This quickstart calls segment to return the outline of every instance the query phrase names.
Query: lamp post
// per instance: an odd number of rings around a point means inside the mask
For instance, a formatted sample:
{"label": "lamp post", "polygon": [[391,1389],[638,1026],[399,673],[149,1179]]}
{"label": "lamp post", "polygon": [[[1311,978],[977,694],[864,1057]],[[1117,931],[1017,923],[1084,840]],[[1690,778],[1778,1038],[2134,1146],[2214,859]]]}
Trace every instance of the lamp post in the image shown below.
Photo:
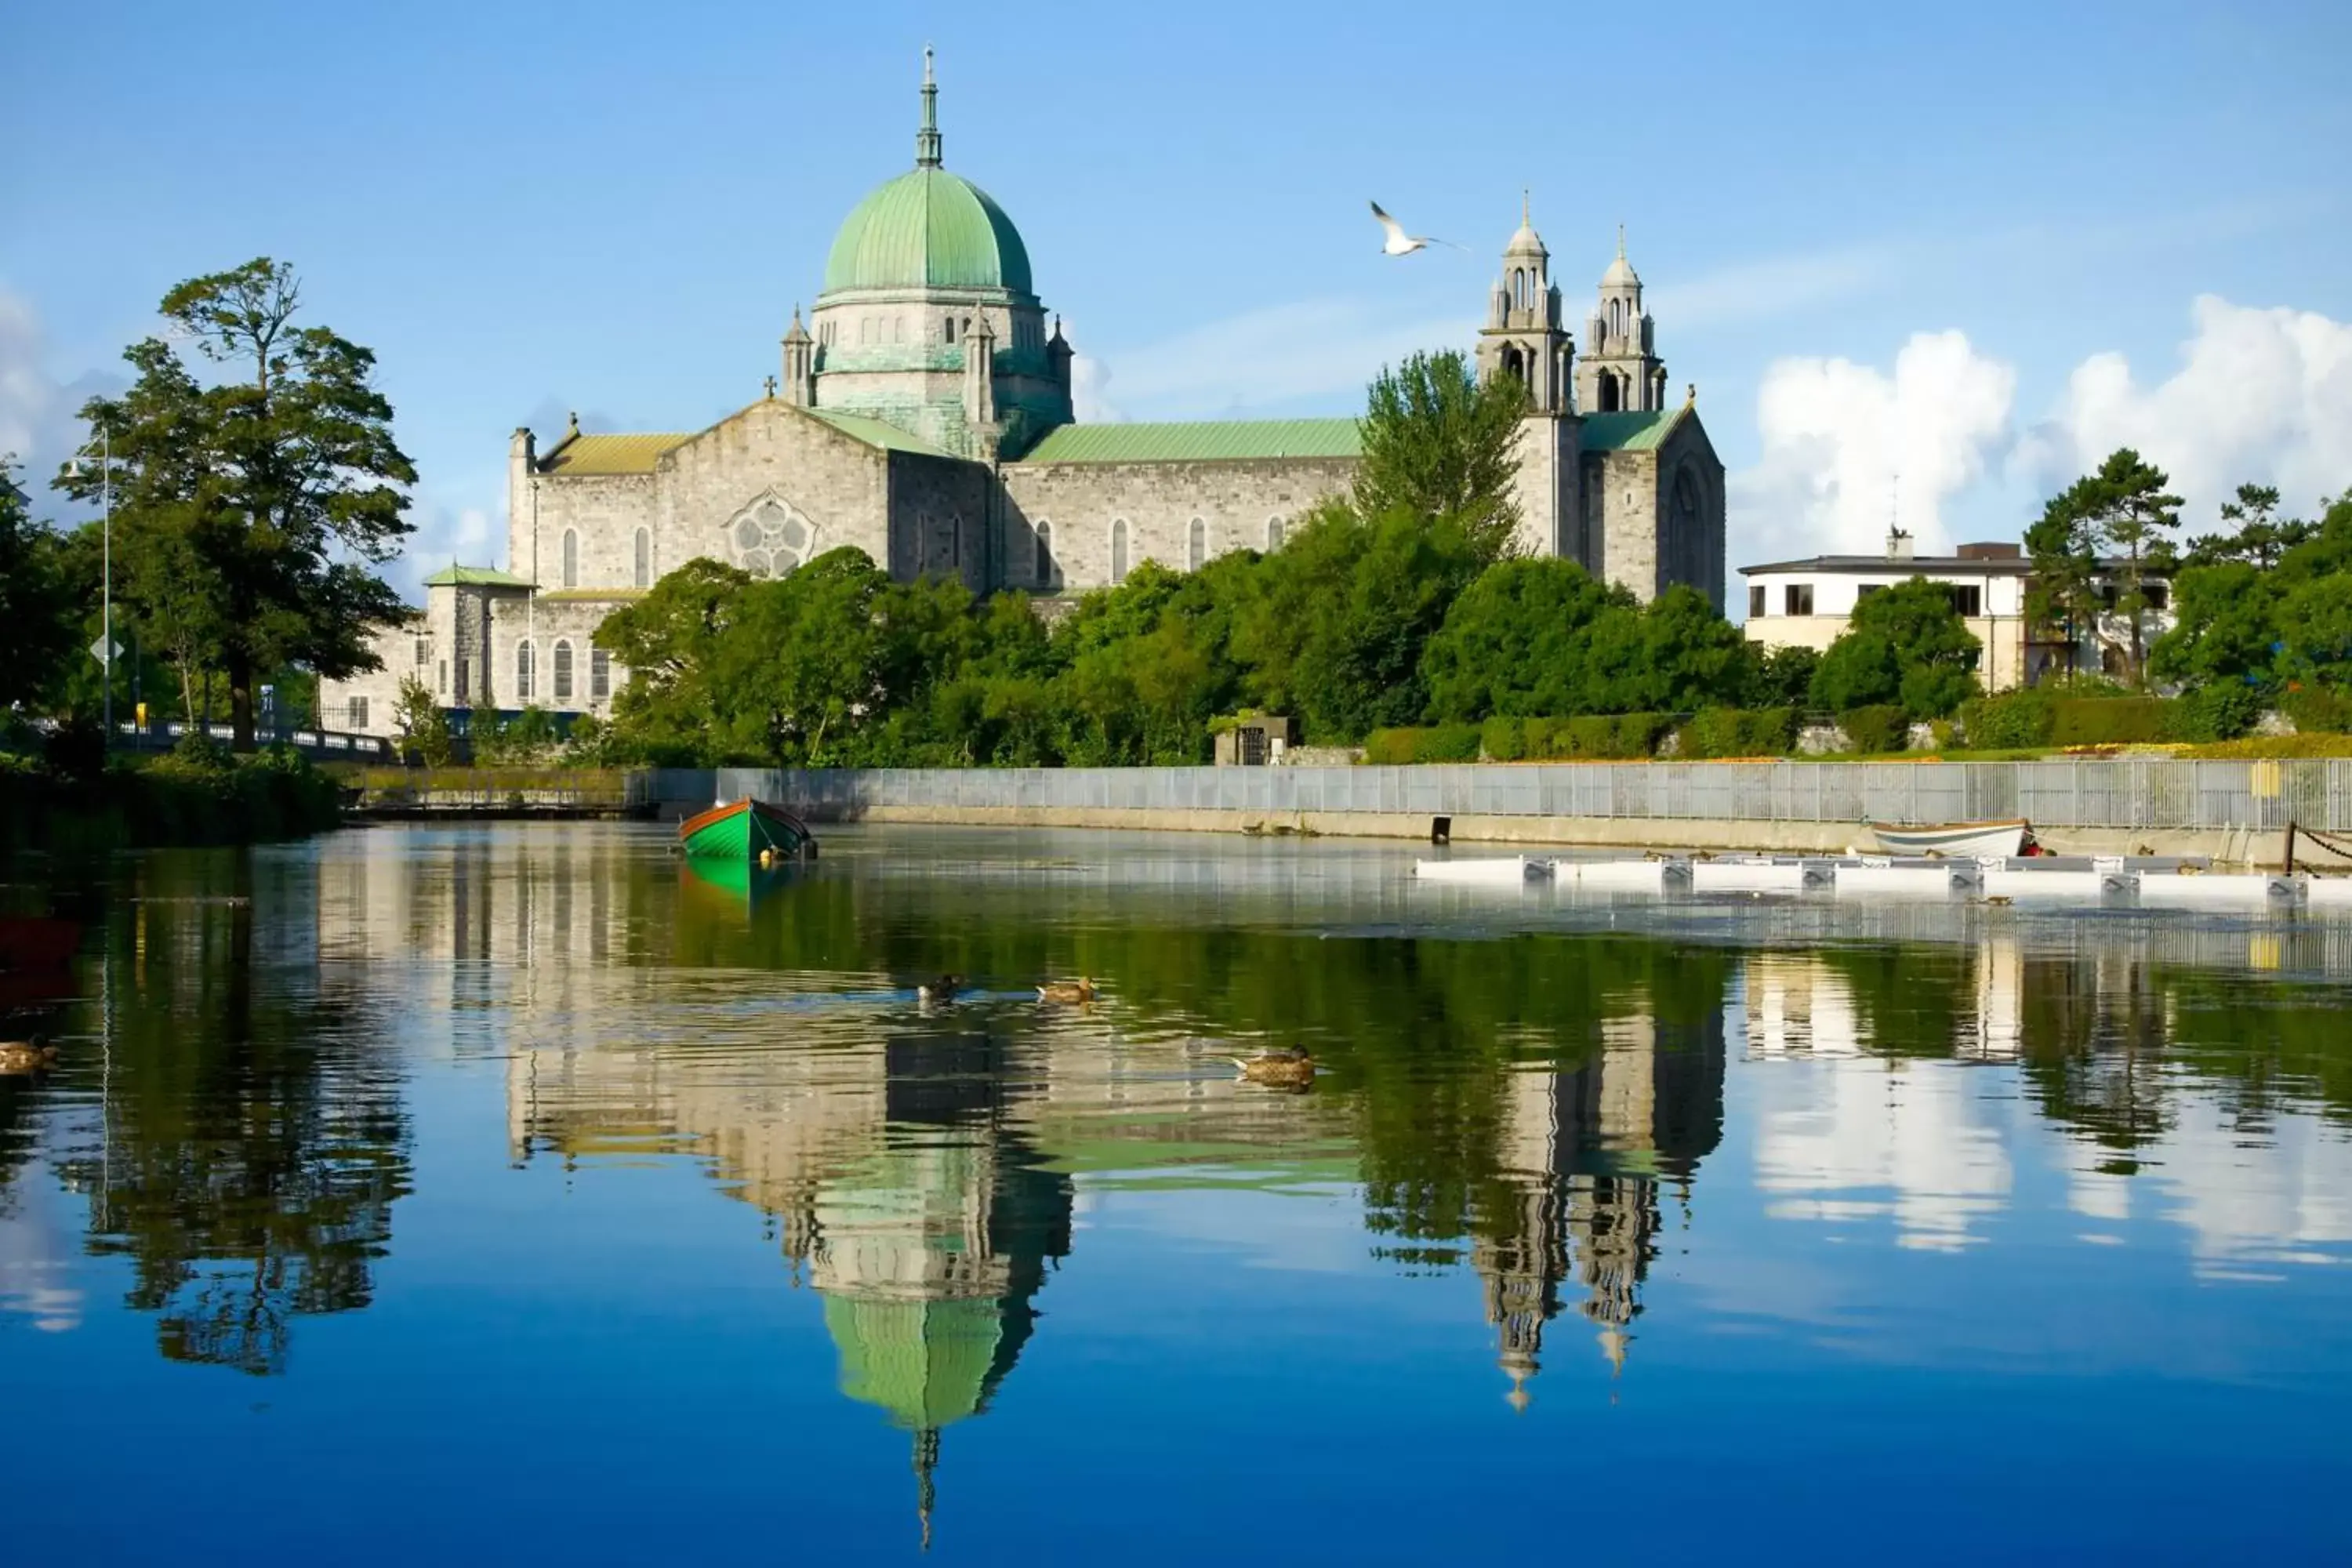
{"label": "lamp post", "polygon": [[[115,648],[111,636],[110,593],[110,432],[100,425],[102,519],[102,609],[101,634],[98,650],[102,670],[102,700],[103,725],[109,750],[114,744],[112,668]],[[79,472],[82,466],[80,454],[68,465],[69,471]]]}

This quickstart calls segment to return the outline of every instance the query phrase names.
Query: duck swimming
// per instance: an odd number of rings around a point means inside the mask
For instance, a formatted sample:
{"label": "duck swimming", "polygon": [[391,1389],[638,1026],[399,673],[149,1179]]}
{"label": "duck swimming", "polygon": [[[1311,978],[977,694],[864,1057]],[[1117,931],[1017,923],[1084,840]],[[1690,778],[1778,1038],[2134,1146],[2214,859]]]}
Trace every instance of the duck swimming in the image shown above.
{"label": "duck swimming", "polygon": [[1311,1085],[1317,1073],[1311,1053],[1303,1047],[1289,1047],[1264,1050],[1252,1057],[1233,1058],[1245,1080],[1273,1087],[1304,1089]]}
{"label": "duck swimming", "polygon": [[964,977],[959,974],[948,973],[919,985],[917,991],[919,1001],[926,1005],[939,1005],[952,1001],[964,984]]}
{"label": "duck swimming", "polygon": [[1090,977],[1083,977],[1076,982],[1059,981],[1042,984],[1036,987],[1040,1001],[1050,1003],[1086,1003],[1095,999],[1096,988]]}
{"label": "duck swimming", "polygon": [[0,1043],[0,1073],[12,1074],[27,1073],[54,1066],[59,1055],[55,1045],[40,1046],[19,1042]]}

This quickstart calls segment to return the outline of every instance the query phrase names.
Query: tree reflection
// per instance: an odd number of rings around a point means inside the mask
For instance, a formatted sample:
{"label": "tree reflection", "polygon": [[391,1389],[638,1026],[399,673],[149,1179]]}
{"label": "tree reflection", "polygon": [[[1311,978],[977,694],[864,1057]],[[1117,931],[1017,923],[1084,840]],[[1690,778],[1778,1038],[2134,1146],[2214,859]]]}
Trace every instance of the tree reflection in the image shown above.
{"label": "tree reflection", "polygon": [[[226,856],[230,892],[207,878],[194,889],[163,888],[116,918],[109,932],[117,994],[100,1146],[62,1160],[63,1173],[90,1196],[90,1252],[129,1260],[133,1277],[128,1304],[156,1316],[159,1349],[168,1358],[266,1374],[285,1371],[298,1318],[364,1307],[373,1298],[372,1266],[390,1243],[392,1205],[409,1191],[408,1125],[395,1073],[380,1059],[371,1020],[351,996],[325,988],[298,955],[310,944],[297,867],[255,892],[249,855]],[[257,907],[269,910],[257,942]]]}

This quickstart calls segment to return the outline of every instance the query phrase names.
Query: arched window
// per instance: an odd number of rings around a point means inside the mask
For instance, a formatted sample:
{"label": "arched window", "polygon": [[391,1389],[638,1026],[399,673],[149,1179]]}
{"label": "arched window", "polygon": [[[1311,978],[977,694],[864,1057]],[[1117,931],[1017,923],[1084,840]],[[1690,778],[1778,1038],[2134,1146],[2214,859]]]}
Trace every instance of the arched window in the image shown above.
{"label": "arched window", "polygon": [[578,537],[575,530],[566,529],[562,539],[561,585],[568,590],[578,586]]}
{"label": "arched window", "polygon": [[600,702],[609,697],[611,689],[611,662],[609,651],[600,647],[592,647],[590,658],[590,699]]}
{"label": "arched window", "polygon": [[1110,579],[1113,584],[1122,583],[1128,573],[1129,552],[1129,525],[1125,519],[1115,520],[1112,526],[1110,543]]}
{"label": "arched window", "polygon": [[1269,553],[1281,550],[1286,541],[1286,529],[1284,518],[1274,515],[1267,520],[1265,530],[1265,549]]}
{"label": "arched window", "polygon": [[1620,405],[1617,378],[1612,374],[1604,371],[1601,374],[1598,384],[1599,401],[1599,412],[1614,412],[1619,410]]}
{"label": "arched window", "polygon": [[957,340],[957,321],[953,316],[946,317],[943,323],[943,341],[951,346]]}
{"label": "arched window", "polygon": [[553,700],[560,704],[572,701],[573,691],[573,649],[570,640],[559,639],[554,646],[553,661]]}
{"label": "arched window", "polygon": [[533,649],[531,642],[526,638],[518,641],[515,650],[515,686],[517,701],[527,705],[532,700],[534,689]]}
{"label": "arched window", "polygon": [[1202,519],[1195,518],[1191,521],[1188,531],[1187,553],[1187,570],[1199,571],[1204,566],[1207,556],[1206,525]]}
{"label": "arched window", "polygon": [[960,571],[962,564],[964,527],[961,513],[951,515],[950,521],[950,566]]}
{"label": "arched window", "polygon": [[641,589],[650,587],[652,581],[652,556],[650,529],[640,527],[635,533],[634,586]]}
{"label": "arched window", "polygon": [[1040,587],[1049,587],[1054,584],[1055,563],[1052,550],[1052,530],[1050,522],[1041,520],[1035,526],[1035,549],[1034,579]]}

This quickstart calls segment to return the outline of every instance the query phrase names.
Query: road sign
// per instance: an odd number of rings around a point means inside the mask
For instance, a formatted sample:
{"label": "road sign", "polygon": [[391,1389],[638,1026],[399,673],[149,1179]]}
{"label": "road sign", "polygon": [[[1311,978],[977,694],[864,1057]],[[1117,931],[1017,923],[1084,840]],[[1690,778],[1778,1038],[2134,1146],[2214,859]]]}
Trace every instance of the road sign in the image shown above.
{"label": "road sign", "polygon": [[94,659],[103,665],[110,666],[113,656],[119,656],[122,649],[121,643],[110,643],[103,636],[90,645],[89,651]]}

